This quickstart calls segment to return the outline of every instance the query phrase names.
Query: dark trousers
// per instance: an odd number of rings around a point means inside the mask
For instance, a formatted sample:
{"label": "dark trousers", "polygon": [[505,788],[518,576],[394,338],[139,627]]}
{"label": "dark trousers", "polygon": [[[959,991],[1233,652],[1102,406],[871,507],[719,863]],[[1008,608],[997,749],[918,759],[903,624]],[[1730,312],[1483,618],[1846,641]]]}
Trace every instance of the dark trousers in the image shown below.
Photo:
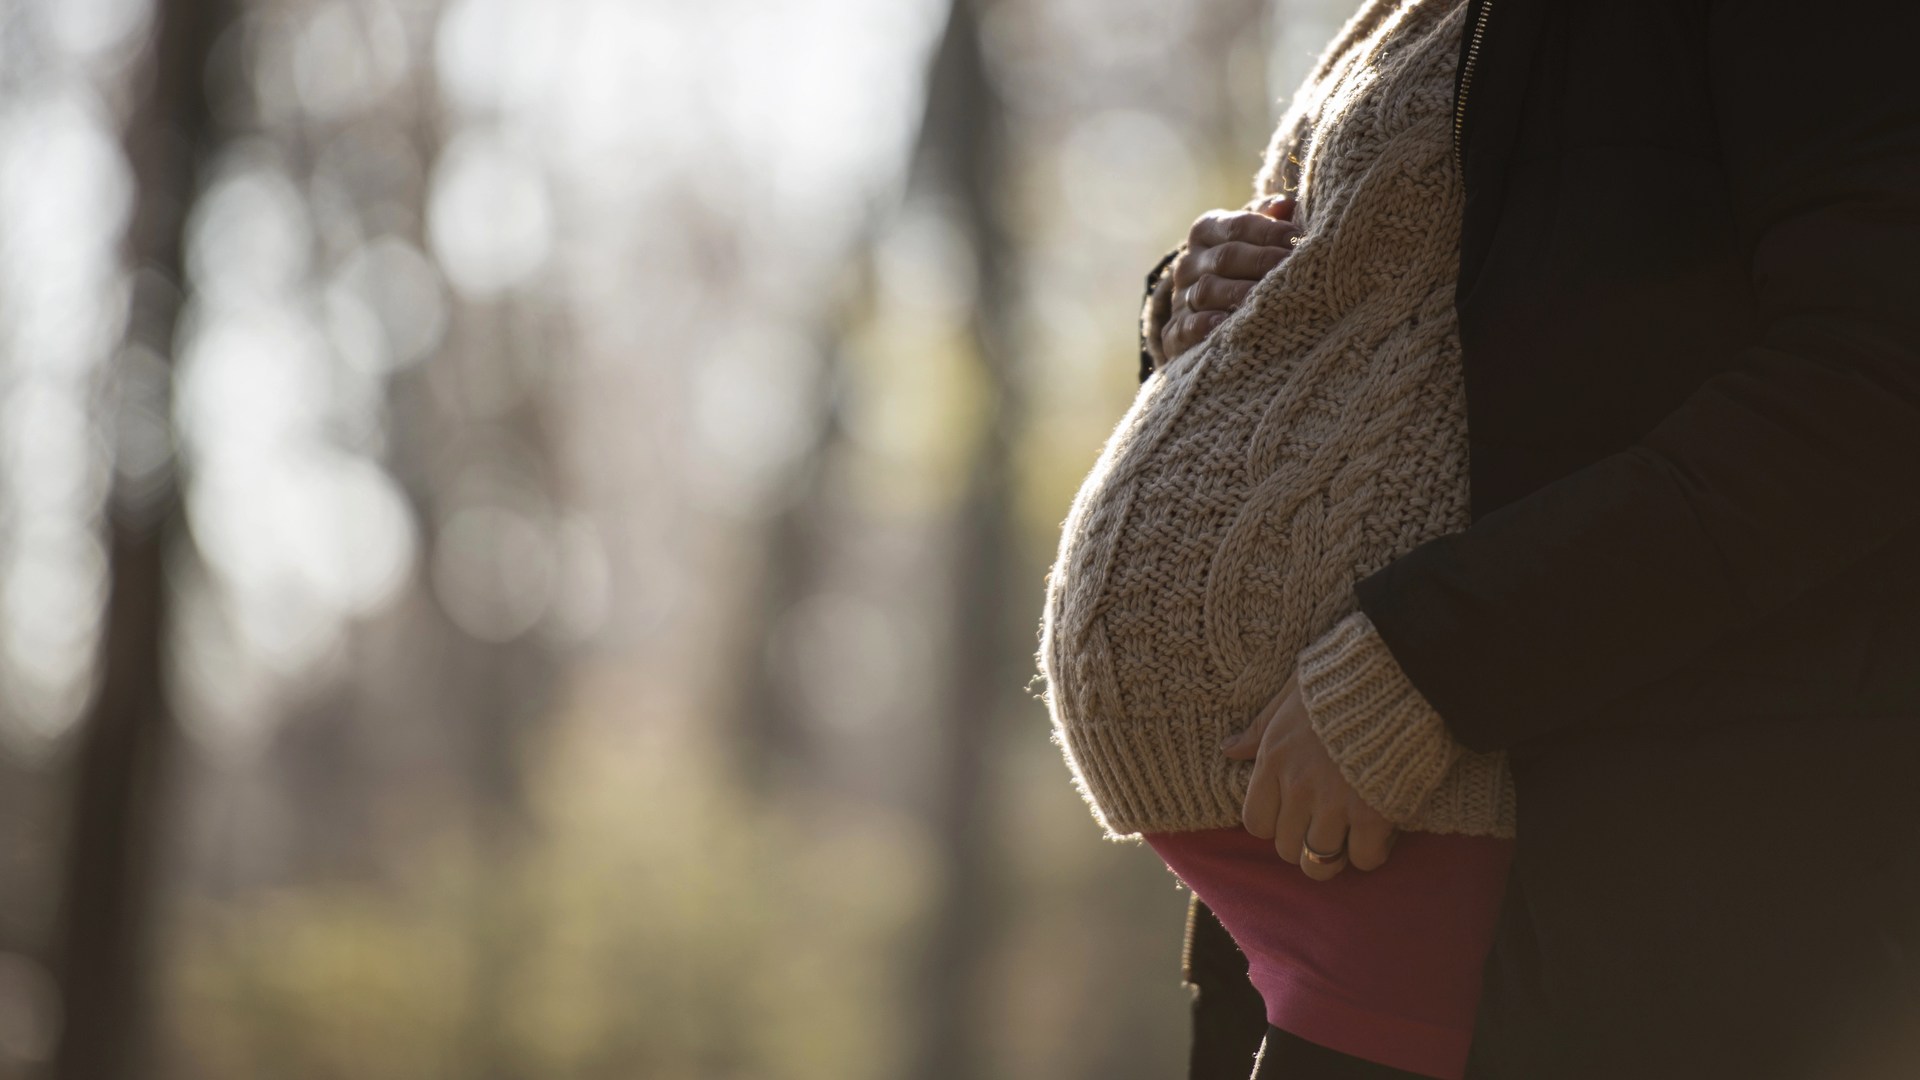
{"label": "dark trousers", "polygon": [[1196,895],[1189,900],[1181,976],[1192,994],[1192,1042],[1189,1061],[1189,1080],[1404,1080],[1416,1074],[1369,1062],[1312,1043],[1268,1024],[1263,1000],[1248,978],[1248,961],[1219,921]]}

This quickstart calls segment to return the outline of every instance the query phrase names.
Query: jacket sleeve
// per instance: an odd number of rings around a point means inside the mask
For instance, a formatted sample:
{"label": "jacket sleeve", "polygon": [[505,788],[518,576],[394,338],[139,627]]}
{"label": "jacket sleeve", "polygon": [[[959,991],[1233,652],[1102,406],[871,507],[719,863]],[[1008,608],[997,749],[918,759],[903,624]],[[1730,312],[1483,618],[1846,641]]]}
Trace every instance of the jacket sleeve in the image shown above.
{"label": "jacket sleeve", "polygon": [[1920,39],[1920,5],[1840,0],[1813,10],[1787,0],[1717,0],[1711,7],[1707,68],[1719,142],[1763,324],[1734,366],[1709,378],[1637,442],[1486,514],[1466,529],[1428,541],[1355,584],[1356,599],[1406,673],[1465,747],[1498,750],[1547,734],[1681,668],[1708,647],[1839,574],[1920,518],[1920,79],[1912,74],[1911,43]]}
{"label": "jacket sleeve", "polygon": [[1176,259],[1186,250],[1185,241],[1162,256],[1146,277],[1140,324],[1139,382],[1144,384],[1164,359],[1161,355],[1159,338],[1170,312],[1170,283],[1168,273]]}

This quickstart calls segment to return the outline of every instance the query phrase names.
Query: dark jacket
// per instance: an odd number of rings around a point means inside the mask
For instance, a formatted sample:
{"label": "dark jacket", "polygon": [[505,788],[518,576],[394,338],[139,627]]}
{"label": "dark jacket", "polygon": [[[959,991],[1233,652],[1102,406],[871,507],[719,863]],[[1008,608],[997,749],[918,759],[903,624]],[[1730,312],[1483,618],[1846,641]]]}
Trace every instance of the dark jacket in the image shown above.
{"label": "dark jacket", "polygon": [[1461,72],[1483,28],[1460,108],[1466,203],[1457,301],[1468,399],[1472,525],[1412,550],[1356,585],[1356,597],[1411,680],[1469,748],[1510,750],[1519,801],[1519,852],[1483,1006],[1474,1077],[1920,1076],[1915,982],[1920,836],[1920,6],[1903,0],[1609,0],[1471,0]]}

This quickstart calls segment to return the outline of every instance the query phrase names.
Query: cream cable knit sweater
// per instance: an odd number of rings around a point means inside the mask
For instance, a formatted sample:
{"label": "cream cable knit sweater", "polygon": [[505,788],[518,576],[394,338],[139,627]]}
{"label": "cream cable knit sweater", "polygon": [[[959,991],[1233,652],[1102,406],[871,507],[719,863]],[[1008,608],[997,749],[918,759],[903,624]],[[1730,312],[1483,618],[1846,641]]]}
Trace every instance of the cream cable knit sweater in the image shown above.
{"label": "cream cable knit sweater", "polygon": [[1074,499],[1048,581],[1038,657],[1055,736],[1095,817],[1111,837],[1238,826],[1252,763],[1227,760],[1216,744],[1248,722],[1296,669],[1310,720],[1361,797],[1404,828],[1510,837],[1515,805],[1503,755],[1465,751],[1409,681],[1354,601],[1351,584],[1425,540],[1468,524],[1465,407],[1453,299],[1462,193],[1451,152],[1453,78],[1465,5],[1457,0],[1372,0],[1348,22],[1294,98],[1256,184],[1264,196],[1297,178],[1302,241],[1210,338],[1143,385]]}

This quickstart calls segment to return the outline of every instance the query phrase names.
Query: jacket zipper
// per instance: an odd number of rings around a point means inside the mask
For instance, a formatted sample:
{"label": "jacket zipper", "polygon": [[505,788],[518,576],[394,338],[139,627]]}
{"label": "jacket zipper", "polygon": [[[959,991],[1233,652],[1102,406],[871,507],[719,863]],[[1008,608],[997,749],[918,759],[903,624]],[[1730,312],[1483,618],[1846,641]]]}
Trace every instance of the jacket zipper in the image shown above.
{"label": "jacket zipper", "polygon": [[1492,4],[1492,0],[1482,0],[1478,16],[1474,25],[1462,71],[1460,94],[1455,104],[1453,131],[1453,150],[1457,168],[1464,172],[1463,149],[1463,128],[1468,95]]}

